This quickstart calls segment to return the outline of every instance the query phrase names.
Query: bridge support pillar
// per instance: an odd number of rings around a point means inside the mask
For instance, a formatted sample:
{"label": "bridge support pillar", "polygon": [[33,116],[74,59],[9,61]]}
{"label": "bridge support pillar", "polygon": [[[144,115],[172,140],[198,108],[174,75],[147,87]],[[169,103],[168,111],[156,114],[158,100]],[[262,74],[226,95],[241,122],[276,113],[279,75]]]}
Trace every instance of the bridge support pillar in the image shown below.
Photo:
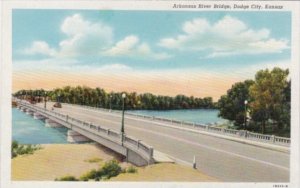
{"label": "bridge support pillar", "polygon": [[130,149],[127,148],[126,151],[126,162],[129,162],[135,164],[137,166],[145,166],[151,164],[152,164],[155,162],[151,160],[152,161],[148,161],[144,159],[134,151]]}
{"label": "bridge support pillar", "polygon": [[26,110],[26,114],[31,115],[35,114],[34,113],[34,112],[28,109]]}
{"label": "bridge support pillar", "polygon": [[64,126],[56,122],[51,119],[45,119],[45,127],[58,128],[62,127]]}
{"label": "bridge support pillar", "polygon": [[22,112],[26,112],[26,108],[24,107],[22,107],[20,108]]}
{"label": "bridge support pillar", "polygon": [[40,114],[36,112],[34,112],[33,115],[34,119],[45,119],[45,117]]}
{"label": "bridge support pillar", "polygon": [[90,139],[84,136],[73,130],[68,130],[67,135],[67,141],[71,143],[86,142],[92,141]]}

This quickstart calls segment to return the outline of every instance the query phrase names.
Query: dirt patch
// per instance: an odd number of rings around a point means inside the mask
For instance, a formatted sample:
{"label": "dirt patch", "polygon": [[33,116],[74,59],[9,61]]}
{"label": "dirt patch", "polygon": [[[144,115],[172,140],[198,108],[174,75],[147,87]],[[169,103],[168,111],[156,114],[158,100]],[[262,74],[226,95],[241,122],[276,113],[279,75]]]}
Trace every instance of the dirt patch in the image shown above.
{"label": "dirt patch", "polygon": [[[53,180],[56,178],[67,175],[72,175],[78,177],[84,173],[90,170],[99,168],[103,162],[108,161],[112,159],[123,160],[120,156],[113,152],[97,144],[50,144],[48,145],[42,145],[42,149],[34,152],[36,153],[29,155],[19,156],[13,159],[12,160],[12,180]],[[101,159],[99,162],[91,163],[86,161],[96,158]]]}
{"label": "dirt patch", "polygon": [[162,163],[160,164],[156,164],[145,167],[138,167],[138,172],[136,173],[129,173],[121,174],[118,176],[110,179],[109,181],[171,181],[192,182],[217,182],[218,180],[214,178],[204,174],[199,171],[189,167],[176,164],[168,163]]}
{"label": "dirt patch", "polygon": [[[124,158],[112,151],[98,144],[51,144],[47,145],[42,145],[42,149],[36,151],[31,155],[18,156],[12,160],[12,181],[54,181],[55,178],[59,178],[68,175],[79,177],[83,174],[93,169],[97,169],[103,165],[106,162],[113,159],[120,161],[120,166],[123,168],[128,168],[131,164],[123,162]],[[189,167],[170,163],[161,163],[143,167],[134,167],[137,169],[137,173],[123,173],[107,181],[173,181],[196,182],[215,182],[217,180]]]}

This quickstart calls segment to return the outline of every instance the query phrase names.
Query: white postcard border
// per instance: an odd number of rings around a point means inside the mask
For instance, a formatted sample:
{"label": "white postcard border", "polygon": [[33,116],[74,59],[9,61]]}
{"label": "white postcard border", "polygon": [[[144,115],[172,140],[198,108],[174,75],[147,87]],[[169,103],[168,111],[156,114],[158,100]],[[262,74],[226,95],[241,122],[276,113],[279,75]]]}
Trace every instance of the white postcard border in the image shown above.
{"label": "white postcard border", "polygon": [[[36,0],[29,1],[25,0],[17,1],[2,1],[1,16],[1,35],[2,39],[1,48],[1,87],[0,91],[1,119],[1,127],[0,131],[1,135],[1,187],[26,188],[42,187],[46,188],[65,187],[74,187],[78,188],[83,187],[118,187],[122,186],[131,187],[183,187],[240,187],[272,187],[275,185],[288,185],[288,187],[299,187],[299,181],[299,127],[299,65],[300,43],[299,36],[300,32],[299,28],[300,6],[300,2],[274,1],[218,1],[151,1],[89,1],[83,0],[79,1],[69,0],[65,1],[49,0],[40,1]],[[281,5],[285,6],[283,10],[268,10],[271,11],[292,11],[292,65],[291,69],[292,85],[292,129],[291,136],[292,140],[291,147],[291,158],[290,172],[291,183],[201,183],[194,183],[172,182],[165,183],[159,182],[152,183],[122,182],[94,182],[96,183],[83,182],[11,182],[11,128],[11,105],[12,79],[12,9],[88,9],[92,10],[96,9],[123,10],[155,10],[178,11],[228,11],[228,10],[202,9],[172,9],[174,3],[189,4],[211,4],[216,3],[221,4],[245,4],[249,5],[256,4],[264,5],[266,4]],[[256,10],[230,10],[229,11],[258,11]]]}

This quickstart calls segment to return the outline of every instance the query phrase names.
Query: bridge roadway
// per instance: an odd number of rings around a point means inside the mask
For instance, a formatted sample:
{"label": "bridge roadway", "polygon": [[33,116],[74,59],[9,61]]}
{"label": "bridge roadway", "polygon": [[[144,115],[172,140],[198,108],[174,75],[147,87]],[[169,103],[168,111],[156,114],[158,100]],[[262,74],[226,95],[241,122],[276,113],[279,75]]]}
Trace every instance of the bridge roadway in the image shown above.
{"label": "bridge roadway", "polygon": [[[263,148],[245,144],[201,134],[189,132],[161,126],[150,120],[142,120],[138,118],[128,117],[125,116],[125,132],[126,134],[141,140],[150,145],[156,150],[160,151],[177,159],[179,162],[192,164],[194,154],[196,157],[197,169],[211,176],[215,177],[221,181],[230,182],[289,182],[289,170],[290,154]],[[114,130],[119,131],[121,126],[121,114],[107,112],[63,104],[63,108],[55,108],[55,111],[62,113],[69,116]],[[49,109],[54,104],[48,101],[47,108]],[[43,104],[38,105],[43,106]]]}

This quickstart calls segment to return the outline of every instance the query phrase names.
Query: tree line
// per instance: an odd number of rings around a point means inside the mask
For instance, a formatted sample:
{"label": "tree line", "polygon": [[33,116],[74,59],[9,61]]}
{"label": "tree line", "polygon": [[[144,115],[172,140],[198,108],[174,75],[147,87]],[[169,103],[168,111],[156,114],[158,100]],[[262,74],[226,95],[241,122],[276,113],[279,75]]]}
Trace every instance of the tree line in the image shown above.
{"label": "tree line", "polygon": [[209,109],[216,108],[216,103],[214,103],[212,97],[197,98],[192,96],[178,95],[174,97],[168,96],[156,95],[149,93],[138,94],[135,92],[107,92],[103,89],[98,87],[94,89],[89,87],[83,86],[78,86],[74,87],[68,86],[63,87],[54,89],[50,91],[46,91],[42,89],[32,90],[20,90],[13,94],[16,97],[26,98],[27,100],[39,102],[43,100],[45,96],[49,100],[67,103],[85,105],[110,109],[114,109],[118,110],[122,109],[123,100],[122,98],[122,94],[125,93],[126,97],[124,101],[126,109],[131,110],[162,110],[185,109]]}
{"label": "tree line", "polygon": [[219,114],[220,117],[230,120],[234,124],[237,129],[244,129],[252,131],[270,134],[274,134],[284,136],[290,136],[291,100],[291,81],[288,76],[290,74],[288,69],[284,70],[279,68],[275,68],[271,70],[261,70],[256,73],[254,80],[248,80],[236,83],[228,90],[226,95],[221,96],[218,102]]}

